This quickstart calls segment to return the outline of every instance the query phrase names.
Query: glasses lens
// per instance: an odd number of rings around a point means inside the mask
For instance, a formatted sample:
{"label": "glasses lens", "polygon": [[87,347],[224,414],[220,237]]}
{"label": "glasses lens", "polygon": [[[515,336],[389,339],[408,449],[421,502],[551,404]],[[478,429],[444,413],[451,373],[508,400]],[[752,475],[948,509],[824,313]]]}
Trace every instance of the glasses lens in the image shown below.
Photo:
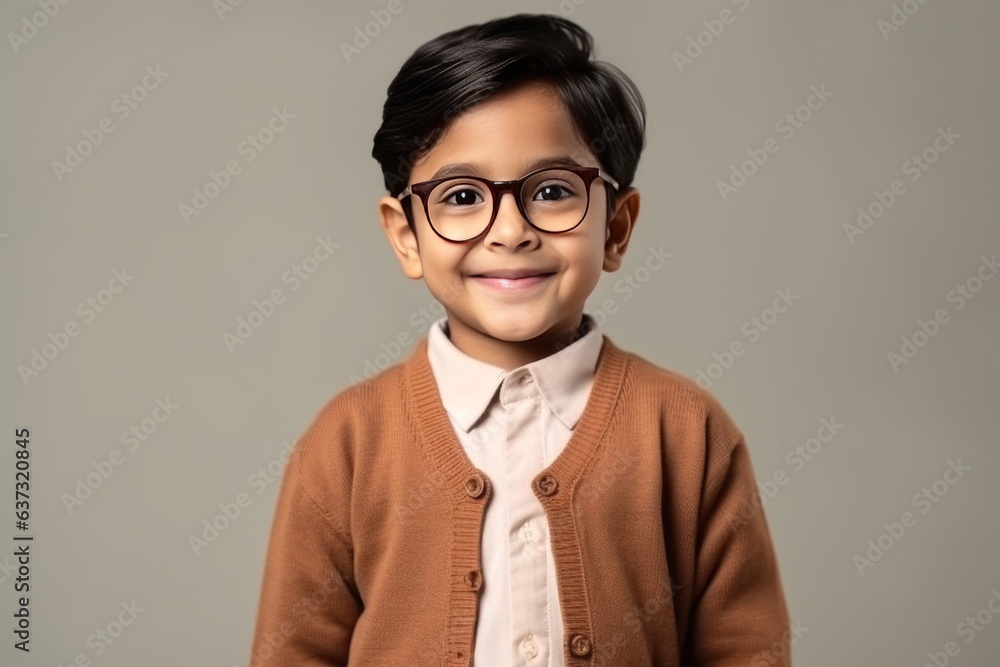
{"label": "glasses lens", "polygon": [[464,178],[455,178],[440,183],[431,192],[428,198],[427,207],[431,223],[438,233],[447,238],[455,240],[463,240],[475,237],[483,231],[489,223],[493,206],[490,190],[481,182]]}
{"label": "glasses lens", "polygon": [[550,232],[561,232],[569,229],[581,222],[586,213],[588,205],[588,192],[581,177],[574,172],[560,169],[550,169],[535,174],[525,184],[522,191],[522,199],[528,219],[540,229]]}
{"label": "glasses lens", "polygon": [[[573,172],[561,169],[548,169],[534,175],[525,182],[521,194],[523,206],[531,223],[546,232],[561,232],[572,228],[581,222],[588,209],[588,192],[581,177]],[[458,177],[438,184],[428,196],[427,207],[431,224],[442,236],[454,240],[465,240],[476,237],[487,228],[493,209],[492,194],[485,184],[471,179]]]}

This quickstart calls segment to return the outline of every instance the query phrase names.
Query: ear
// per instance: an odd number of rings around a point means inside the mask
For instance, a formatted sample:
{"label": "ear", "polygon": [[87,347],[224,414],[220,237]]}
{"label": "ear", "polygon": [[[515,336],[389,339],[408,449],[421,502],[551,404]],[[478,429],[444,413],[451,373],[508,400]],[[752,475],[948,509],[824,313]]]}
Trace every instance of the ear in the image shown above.
{"label": "ear", "polygon": [[379,213],[382,226],[406,276],[412,279],[418,279],[423,277],[422,267],[416,235],[413,229],[408,225],[402,202],[395,197],[388,195],[379,200]]}
{"label": "ear", "polygon": [[616,271],[620,268],[623,256],[626,250],[639,213],[640,203],[639,191],[632,186],[619,193],[614,211],[607,224],[603,270],[610,272]]}

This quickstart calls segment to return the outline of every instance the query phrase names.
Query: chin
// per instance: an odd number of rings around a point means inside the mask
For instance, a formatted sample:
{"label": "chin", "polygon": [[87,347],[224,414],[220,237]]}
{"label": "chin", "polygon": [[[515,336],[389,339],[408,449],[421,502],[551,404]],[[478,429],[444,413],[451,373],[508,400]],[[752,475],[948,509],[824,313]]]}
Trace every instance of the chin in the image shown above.
{"label": "chin", "polygon": [[509,321],[485,320],[480,320],[480,330],[494,338],[511,342],[518,342],[530,340],[545,332],[546,328],[541,325],[536,326],[524,321],[513,322]]}

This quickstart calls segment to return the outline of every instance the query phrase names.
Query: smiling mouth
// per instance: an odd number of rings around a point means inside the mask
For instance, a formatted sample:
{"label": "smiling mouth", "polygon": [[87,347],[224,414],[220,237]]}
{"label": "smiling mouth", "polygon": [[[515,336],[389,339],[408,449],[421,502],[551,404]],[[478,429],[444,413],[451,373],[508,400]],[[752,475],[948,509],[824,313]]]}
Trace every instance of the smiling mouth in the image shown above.
{"label": "smiling mouth", "polygon": [[510,280],[541,276],[553,275],[554,271],[552,272],[543,272],[519,275],[498,275],[476,274],[471,274],[471,277],[492,278],[512,279]]}
{"label": "smiling mouth", "polygon": [[488,287],[504,290],[512,290],[529,288],[542,283],[548,278],[554,275],[554,272],[550,272],[515,278],[494,277],[486,276],[479,274],[470,276],[478,283]]}

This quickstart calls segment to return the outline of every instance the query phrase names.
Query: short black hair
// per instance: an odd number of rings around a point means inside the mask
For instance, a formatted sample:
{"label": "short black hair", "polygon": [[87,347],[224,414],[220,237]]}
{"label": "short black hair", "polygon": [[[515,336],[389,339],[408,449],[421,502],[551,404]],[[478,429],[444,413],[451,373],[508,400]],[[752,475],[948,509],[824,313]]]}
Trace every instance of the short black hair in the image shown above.
{"label": "short black hair", "polygon": [[[406,60],[388,87],[380,126],[374,136],[372,155],[381,165],[386,189],[395,197],[405,189],[413,164],[431,150],[454,116],[497,93],[526,83],[539,81],[551,84],[565,103],[580,133],[607,173],[619,182],[620,192],[632,184],[645,139],[646,106],[636,85],[617,66],[593,59],[593,38],[583,27],[559,15],[522,13],[449,31],[422,45]],[[610,185],[607,190],[609,216],[618,195]],[[410,207],[405,207],[411,226]]]}

